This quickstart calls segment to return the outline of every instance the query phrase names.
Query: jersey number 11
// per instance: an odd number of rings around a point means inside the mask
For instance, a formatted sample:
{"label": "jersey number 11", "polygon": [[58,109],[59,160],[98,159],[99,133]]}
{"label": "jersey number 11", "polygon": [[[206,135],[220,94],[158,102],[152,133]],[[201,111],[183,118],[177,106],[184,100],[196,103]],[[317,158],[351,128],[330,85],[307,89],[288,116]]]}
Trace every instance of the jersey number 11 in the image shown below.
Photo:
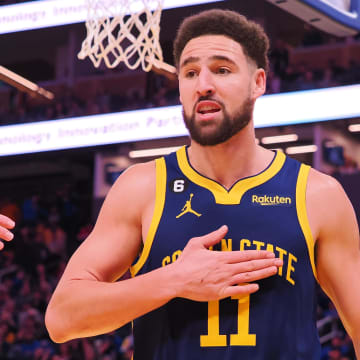
{"label": "jersey number 11", "polygon": [[[230,346],[256,346],[256,334],[249,334],[249,323],[250,301],[250,295],[242,296],[244,295],[240,295],[231,297],[232,300],[238,300],[238,330],[237,334],[230,334]],[[220,331],[219,327],[220,323],[219,314],[219,301],[210,301],[208,304],[208,335],[200,335],[200,346],[204,347],[227,346],[227,335],[220,335]]]}

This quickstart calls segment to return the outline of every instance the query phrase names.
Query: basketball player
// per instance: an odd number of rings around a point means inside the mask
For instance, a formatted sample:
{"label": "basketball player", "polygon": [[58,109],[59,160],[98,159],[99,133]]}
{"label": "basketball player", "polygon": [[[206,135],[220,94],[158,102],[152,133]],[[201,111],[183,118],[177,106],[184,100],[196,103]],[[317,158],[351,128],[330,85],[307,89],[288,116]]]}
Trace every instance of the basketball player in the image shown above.
{"label": "basketball player", "polygon": [[[267,360],[320,359],[320,346],[316,326],[316,288],[318,282],[334,302],[360,356],[360,259],[358,230],[353,209],[340,185],[332,178],[296,161],[258,146],[255,142],[253,112],[255,101],[265,92],[266,82],[268,40],[262,28],[238,14],[230,11],[210,10],[188,18],[182,23],[174,44],[174,55],[178,71],[180,95],[185,122],[191,137],[191,145],[158,160],[132,167],[119,178],[107,196],[94,230],[71,258],[47,309],[46,324],[52,339],[57,342],[109,332],[133,320],[134,330],[134,360],[213,360],[218,359]],[[134,278],[115,282],[129,267]]]}
{"label": "basketball player", "polygon": [[[12,240],[14,236],[12,232],[8,230],[10,230],[13,229],[15,225],[14,221],[12,220],[8,217],[0,214],[0,238],[1,240],[10,241]],[[0,241],[0,249],[1,251],[4,247],[4,243]]]}

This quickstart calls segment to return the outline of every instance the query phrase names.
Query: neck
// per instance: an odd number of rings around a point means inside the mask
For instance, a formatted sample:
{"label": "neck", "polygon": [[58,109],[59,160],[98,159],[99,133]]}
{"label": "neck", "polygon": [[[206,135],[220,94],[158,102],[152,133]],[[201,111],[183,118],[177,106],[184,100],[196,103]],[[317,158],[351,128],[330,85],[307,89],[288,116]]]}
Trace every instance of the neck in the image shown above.
{"label": "neck", "polygon": [[258,174],[266,168],[272,160],[274,155],[273,152],[256,145],[254,127],[250,124],[230,139],[221,144],[213,146],[204,146],[192,141],[188,153],[190,162],[193,168],[203,175],[218,182],[228,189],[237,181],[240,179]]}

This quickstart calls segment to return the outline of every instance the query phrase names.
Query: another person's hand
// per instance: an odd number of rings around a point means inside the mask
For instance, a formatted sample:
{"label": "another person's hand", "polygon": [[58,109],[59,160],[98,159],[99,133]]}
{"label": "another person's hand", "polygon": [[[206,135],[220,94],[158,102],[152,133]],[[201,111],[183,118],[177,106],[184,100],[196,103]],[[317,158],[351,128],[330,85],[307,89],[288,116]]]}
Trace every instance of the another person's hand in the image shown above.
{"label": "another person's hand", "polygon": [[[12,232],[10,231],[9,230],[14,228],[15,224],[15,222],[6,216],[0,214],[0,240],[11,241],[12,240],[14,236]],[[4,247],[4,243],[1,241],[0,242],[0,249],[1,251]]]}

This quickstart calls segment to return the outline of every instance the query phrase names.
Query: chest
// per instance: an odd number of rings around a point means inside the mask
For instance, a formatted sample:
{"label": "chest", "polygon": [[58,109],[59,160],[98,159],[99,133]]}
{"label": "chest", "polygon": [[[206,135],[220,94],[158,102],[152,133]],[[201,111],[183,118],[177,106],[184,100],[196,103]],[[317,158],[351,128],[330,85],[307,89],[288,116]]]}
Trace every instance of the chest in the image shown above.
{"label": "chest", "polygon": [[294,263],[307,257],[307,248],[297,217],[295,190],[285,189],[274,182],[257,187],[244,193],[239,203],[231,204],[218,204],[211,191],[195,184],[189,183],[184,187],[184,191],[167,191],[164,208],[153,244],[151,261],[154,268],[166,265],[175,261],[191,238],[200,236],[210,233],[225,224],[230,229],[226,235],[212,250],[216,251],[261,250],[271,251],[284,260],[284,273],[293,267]]}

